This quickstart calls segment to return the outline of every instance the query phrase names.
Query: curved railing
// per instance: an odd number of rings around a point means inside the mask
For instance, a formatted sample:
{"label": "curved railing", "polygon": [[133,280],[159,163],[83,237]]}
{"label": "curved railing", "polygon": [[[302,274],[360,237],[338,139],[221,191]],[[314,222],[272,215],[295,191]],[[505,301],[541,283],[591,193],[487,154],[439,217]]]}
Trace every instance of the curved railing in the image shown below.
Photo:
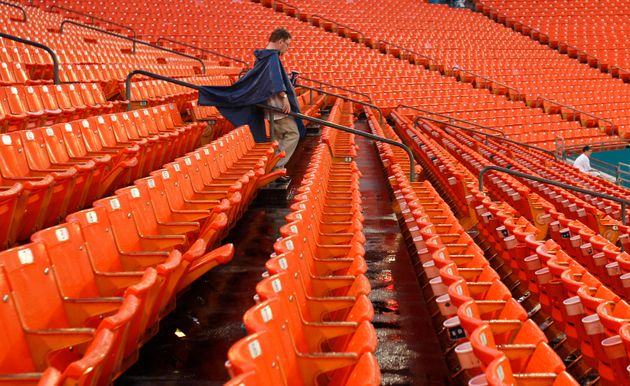
{"label": "curved railing", "polygon": [[55,52],[49,47],[41,43],[21,38],[13,35],[7,34],[0,32],[0,37],[18,42],[27,45],[33,46],[44,50],[51,56],[53,63],[53,80],[54,84],[60,84],[59,73],[59,61],[57,56]]}

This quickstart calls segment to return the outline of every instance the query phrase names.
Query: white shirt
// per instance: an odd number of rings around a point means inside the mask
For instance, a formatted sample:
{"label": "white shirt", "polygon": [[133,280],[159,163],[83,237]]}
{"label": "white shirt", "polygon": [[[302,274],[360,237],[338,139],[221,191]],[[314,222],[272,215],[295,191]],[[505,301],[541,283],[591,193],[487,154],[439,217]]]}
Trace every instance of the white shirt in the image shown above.
{"label": "white shirt", "polygon": [[581,155],[576,158],[573,164],[573,166],[577,168],[581,171],[587,173],[593,170],[590,165],[590,161],[587,155],[583,153]]}

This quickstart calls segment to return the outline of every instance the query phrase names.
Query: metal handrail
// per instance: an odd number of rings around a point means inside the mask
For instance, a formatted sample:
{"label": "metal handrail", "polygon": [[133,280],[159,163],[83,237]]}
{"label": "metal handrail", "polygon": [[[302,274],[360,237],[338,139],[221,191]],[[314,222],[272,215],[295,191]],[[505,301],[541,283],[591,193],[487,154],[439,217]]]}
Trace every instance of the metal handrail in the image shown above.
{"label": "metal handrail", "polygon": [[137,35],[135,29],[130,26],[125,25],[105,19],[86,13],[72,9],[56,5],[51,5],[48,10],[51,13],[53,9],[57,9],[87,17],[91,18],[92,25],[94,25],[96,20],[103,22],[130,30],[133,34],[133,38],[136,39]]}
{"label": "metal handrail", "polygon": [[132,38],[96,27],[66,19],[61,22],[60,29],[60,34],[63,34],[63,28],[65,24],[70,24],[74,25],[99,32],[133,42],[132,54],[136,54],[136,44],[140,44],[171,53],[191,59],[200,62],[203,70],[203,74],[205,75],[206,71],[205,63],[200,59],[196,57],[186,54],[162,47],[137,39]]}
{"label": "metal handrail", "polygon": [[472,122],[440,113],[436,113],[431,111],[404,104],[399,104],[395,109],[402,108],[406,108],[425,113],[428,113],[432,115],[435,115],[446,118],[452,121],[458,121],[467,124],[482,128],[482,129],[487,130],[494,132],[497,132],[500,136],[505,137],[505,133],[499,130],[488,127]]}
{"label": "metal handrail", "polygon": [[486,172],[493,170],[538,182],[560,187],[566,189],[589,195],[598,197],[619,203],[621,206],[621,220],[623,225],[627,225],[626,211],[626,207],[630,204],[630,200],[621,198],[571,185],[552,180],[547,179],[536,176],[523,173],[511,169],[495,166],[486,166],[479,171],[479,188],[480,192],[483,192],[483,178]]}
{"label": "metal handrail", "polygon": [[236,58],[223,54],[187,43],[168,38],[164,37],[157,38],[156,44],[162,41],[166,41],[174,44],[178,44],[187,47],[191,48],[196,49],[204,53],[207,53],[221,57],[237,62],[245,64],[248,68],[250,66],[249,63],[243,60]]}
{"label": "metal handrail", "polygon": [[516,91],[519,95],[524,93],[522,91],[516,88],[495,80],[491,78],[475,73],[469,70],[464,69],[458,66],[455,66],[451,68],[454,71],[459,71],[470,74],[472,75],[491,82],[495,83],[499,85],[507,88],[511,90]]}
{"label": "metal handrail", "polygon": [[435,59],[426,55],[418,53],[409,49],[388,41],[382,40],[382,39],[377,41],[377,44],[381,43],[385,43],[386,45],[390,45],[412,54],[422,57],[429,60],[430,61],[436,61]]}
{"label": "metal handrail", "polygon": [[311,20],[314,18],[318,18],[332,23],[336,25],[344,28],[357,33],[362,37],[359,42],[361,43],[365,41],[366,41],[366,37],[364,33],[358,30],[344,24],[338,22],[334,20],[326,18],[322,16],[315,14],[311,16]]}
{"label": "metal handrail", "polygon": [[587,116],[609,123],[611,127],[611,135],[615,135],[615,126],[613,122],[607,119],[599,117],[595,115],[581,110],[573,106],[554,100],[538,95],[536,99],[536,103],[535,107],[540,107],[537,101],[541,99],[549,102],[554,103],[560,106],[568,108],[574,111]]}
{"label": "metal handrail", "polygon": [[379,123],[382,124],[384,115],[381,109],[377,106],[373,104],[368,103],[336,93],[328,92],[323,90],[308,86],[302,85],[297,85],[294,87],[300,87],[311,91],[316,91],[319,93],[332,96],[349,101],[363,105],[375,109],[379,112],[380,118]]}
{"label": "metal handrail", "polygon": [[23,15],[23,22],[27,22],[28,21],[27,14],[24,8],[20,5],[7,2],[3,1],[0,1],[0,4],[15,8],[21,10]]}
{"label": "metal handrail", "polygon": [[[290,112],[285,114],[282,109],[262,104],[257,104],[256,106],[263,109],[280,113],[311,122],[364,137],[376,141],[382,142],[402,148],[407,154],[409,158],[410,168],[410,180],[415,182],[415,177],[414,158],[411,149],[405,144],[348,127],[298,113]],[[131,80],[134,75],[142,75],[164,81],[172,83],[199,91],[201,87],[197,85],[177,79],[172,78],[143,70],[134,70],[127,75],[125,82],[126,90],[125,94],[126,100],[131,101]],[[131,102],[127,107],[131,109]]]}
{"label": "metal handrail", "polygon": [[25,39],[12,35],[6,34],[0,31],[0,37],[19,42],[20,43],[36,47],[44,50],[51,56],[53,63],[53,81],[55,85],[60,84],[59,73],[59,61],[57,56],[55,52],[49,47],[38,42],[33,41]]}
{"label": "metal handrail", "polygon": [[317,80],[305,77],[300,75],[299,79],[319,84],[323,86],[335,88],[352,93],[366,97],[369,101],[370,103],[374,103],[371,97],[366,93],[361,92],[353,90],[322,81]]}
{"label": "metal handrail", "polygon": [[275,12],[276,10],[276,3],[280,3],[291,8],[295,9],[297,12],[296,16],[299,16],[300,12],[301,13],[299,8],[298,7],[288,3],[284,1],[278,0],[273,0],[272,4],[272,8]]}
{"label": "metal handrail", "polygon": [[528,144],[509,139],[509,138],[499,136],[487,133],[480,132],[480,131],[450,123],[445,122],[431,118],[422,116],[418,116],[414,121],[414,127],[417,128],[420,126],[418,121],[422,119],[437,123],[445,124],[451,127],[459,129],[476,133],[480,135],[484,135],[488,138],[496,139],[523,147],[532,149],[549,155],[555,158],[555,155],[552,151]]}

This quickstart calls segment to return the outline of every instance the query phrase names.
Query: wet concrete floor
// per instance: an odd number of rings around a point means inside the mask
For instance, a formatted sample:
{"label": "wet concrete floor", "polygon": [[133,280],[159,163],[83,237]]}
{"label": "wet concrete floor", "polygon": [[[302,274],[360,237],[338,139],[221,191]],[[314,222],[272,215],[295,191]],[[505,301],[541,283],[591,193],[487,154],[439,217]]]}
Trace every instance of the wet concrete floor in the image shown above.
{"label": "wet concrete floor", "polygon": [[[273,243],[288,211],[283,199],[269,196],[282,192],[263,192],[233,229],[225,242],[234,242],[236,253],[231,263],[214,269],[194,283],[189,290],[178,299],[177,308],[161,322],[158,334],[141,348],[139,361],[116,381],[116,385],[220,385],[229,380],[224,365],[229,347],[246,334],[241,322],[244,312],[253,305],[254,288],[264,270],[264,264],[272,250]],[[423,298],[393,213],[381,166],[373,144],[361,138],[356,138],[360,148],[357,162],[363,173],[361,188],[365,218],[366,258],[369,268],[368,274],[373,290],[370,296],[375,308],[374,324],[380,342],[376,354],[383,373],[383,385],[448,385],[447,373]],[[288,189],[289,199],[295,193],[318,139],[310,137],[303,142],[289,165],[293,179]],[[366,128],[360,122],[356,128]]]}
{"label": "wet concrete floor", "polygon": [[[254,304],[255,286],[264,271],[264,265],[273,249],[273,244],[279,235],[278,228],[286,223],[284,217],[288,212],[284,190],[272,190],[260,193],[249,209],[231,231],[224,243],[233,243],[235,247],[235,256],[229,264],[215,268],[199,279],[177,301],[177,308],[160,322],[160,332],[141,348],[139,361],[135,364],[114,383],[118,386],[179,385],[223,385],[229,378],[224,366],[229,346],[246,335],[242,322],[243,313]],[[293,179],[285,193],[290,200],[300,183],[314,148],[319,141],[319,137],[307,137],[299,146],[294,157],[287,166]]]}
{"label": "wet concrete floor", "polygon": [[[366,261],[368,265],[367,275],[372,286],[370,297],[375,309],[374,325],[379,341],[379,345],[376,354],[381,369],[383,385],[449,385],[448,371],[439,348],[439,343],[433,329],[424,299],[394,214],[379,158],[374,145],[366,139],[356,138],[360,148],[357,162],[363,174],[361,181],[361,190],[365,220],[364,231],[366,238]],[[357,128],[362,129],[362,125],[357,123]]]}

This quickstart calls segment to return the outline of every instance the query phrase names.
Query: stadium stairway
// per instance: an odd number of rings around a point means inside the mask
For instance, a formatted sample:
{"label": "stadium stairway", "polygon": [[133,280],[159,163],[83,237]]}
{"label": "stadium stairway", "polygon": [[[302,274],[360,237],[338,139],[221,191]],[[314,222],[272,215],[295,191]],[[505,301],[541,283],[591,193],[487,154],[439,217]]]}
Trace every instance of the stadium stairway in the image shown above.
{"label": "stadium stairway", "polygon": [[[173,314],[162,321],[160,331],[140,352],[140,361],[117,381],[118,386],[147,383],[162,384],[203,379],[210,384],[221,384],[227,380],[227,374],[222,369],[227,349],[246,333],[241,320],[247,309],[254,306],[254,289],[265,271],[264,267],[276,234],[286,232],[285,217],[291,212],[285,203],[271,206],[259,197],[236,226],[225,241],[235,245],[235,256],[229,266],[218,267],[192,285],[190,291],[178,299],[178,305]],[[447,384],[449,376],[442,355],[434,349],[438,342],[435,336],[427,333],[429,317],[425,302],[416,295],[421,291],[412,269],[411,261],[400,234],[400,229],[389,202],[389,192],[381,171],[374,144],[369,140],[357,137],[356,163],[361,172],[360,185],[366,269],[365,275],[371,288],[369,298],[373,307],[373,323],[379,345],[374,354],[379,364],[383,384]],[[288,168],[291,172],[292,181],[288,189],[289,205],[300,192],[300,182],[312,161],[312,156],[321,144],[319,137],[307,137],[300,145],[297,153],[302,155],[290,161]],[[354,128],[367,130],[366,121],[356,121]]]}

